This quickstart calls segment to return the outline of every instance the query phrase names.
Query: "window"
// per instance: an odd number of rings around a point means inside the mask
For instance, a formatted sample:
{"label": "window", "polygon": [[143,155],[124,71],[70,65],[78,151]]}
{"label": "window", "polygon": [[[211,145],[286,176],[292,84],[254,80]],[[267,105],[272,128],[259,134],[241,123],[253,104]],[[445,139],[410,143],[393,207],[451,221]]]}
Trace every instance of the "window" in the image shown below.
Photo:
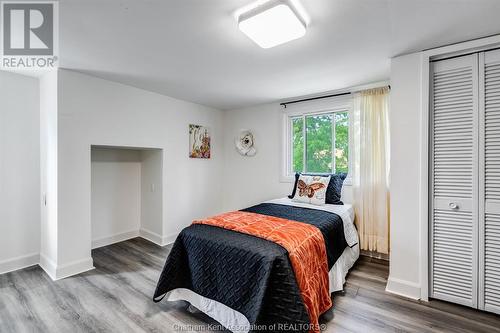
{"label": "window", "polygon": [[329,112],[313,113],[293,114],[287,115],[287,124],[288,130],[287,155],[287,177],[296,172],[333,173],[349,173],[349,109],[342,109]]}

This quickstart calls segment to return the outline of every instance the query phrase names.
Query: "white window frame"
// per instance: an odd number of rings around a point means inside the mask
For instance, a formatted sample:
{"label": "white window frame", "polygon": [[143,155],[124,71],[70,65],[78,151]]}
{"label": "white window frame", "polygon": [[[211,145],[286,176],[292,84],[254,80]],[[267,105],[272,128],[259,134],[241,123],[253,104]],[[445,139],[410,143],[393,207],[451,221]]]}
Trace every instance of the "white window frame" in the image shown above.
{"label": "white window frame", "polygon": [[[352,181],[351,171],[352,169],[351,157],[353,153],[351,128],[352,110],[352,95],[345,95],[331,98],[289,105],[283,109],[282,116],[282,166],[281,170],[280,181],[289,183],[295,180],[292,166],[292,118],[303,117],[314,115],[338,113],[339,112],[347,112],[349,117],[349,149],[348,172],[347,178],[344,182],[345,185],[351,185]],[[306,153],[305,148],[305,137],[304,140],[304,154]]]}

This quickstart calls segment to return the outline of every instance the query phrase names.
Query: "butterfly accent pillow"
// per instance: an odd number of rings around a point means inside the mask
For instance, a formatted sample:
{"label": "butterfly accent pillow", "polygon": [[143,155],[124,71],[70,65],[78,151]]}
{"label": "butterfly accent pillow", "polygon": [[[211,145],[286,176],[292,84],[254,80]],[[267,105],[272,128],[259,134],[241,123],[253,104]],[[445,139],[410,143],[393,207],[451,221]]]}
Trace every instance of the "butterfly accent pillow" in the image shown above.
{"label": "butterfly accent pillow", "polygon": [[295,195],[292,200],[298,202],[302,202],[317,205],[324,205],[326,200],[326,193],[331,176],[324,177],[320,176],[316,176],[300,175],[296,187]]}

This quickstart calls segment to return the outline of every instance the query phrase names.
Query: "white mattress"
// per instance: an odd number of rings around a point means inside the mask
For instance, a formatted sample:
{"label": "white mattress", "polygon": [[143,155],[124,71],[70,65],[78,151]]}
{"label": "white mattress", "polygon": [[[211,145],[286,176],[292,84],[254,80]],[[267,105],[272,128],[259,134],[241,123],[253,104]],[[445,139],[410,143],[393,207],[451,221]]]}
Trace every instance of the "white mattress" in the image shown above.
{"label": "white mattress", "polygon": [[[357,232],[354,226],[354,212],[352,206],[348,204],[342,205],[332,205],[328,204],[321,206],[295,202],[288,198],[274,199],[266,202],[272,203],[295,206],[327,211],[335,213],[341,217],[343,221],[346,240],[350,247],[347,247],[329,272],[329,289],[331,293],[337,291],[343,290],[346,276],[349,270],[354,264],[359,257],[359,240]],[[173,301],[184,300],[191,304],[190,309],[193,311],[199,310],[218,322],[230,331],[240,333],[247,333],[251,329],[248,319],[241,313],[223,304],[200,295],[188,289],[180,288],[171,291],[164,297],[168,301]]]}

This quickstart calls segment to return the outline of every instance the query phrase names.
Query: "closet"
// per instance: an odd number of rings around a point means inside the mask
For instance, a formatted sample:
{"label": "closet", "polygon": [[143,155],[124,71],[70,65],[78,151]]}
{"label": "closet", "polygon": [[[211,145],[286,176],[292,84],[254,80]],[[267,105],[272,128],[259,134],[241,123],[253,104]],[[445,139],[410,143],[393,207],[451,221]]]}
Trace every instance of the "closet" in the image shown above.
{"label": "closet", "polygon": [[500,50],[491,50],[432,62],[431,66],[430,169],[430,296],[436,298],[500,314]]}

